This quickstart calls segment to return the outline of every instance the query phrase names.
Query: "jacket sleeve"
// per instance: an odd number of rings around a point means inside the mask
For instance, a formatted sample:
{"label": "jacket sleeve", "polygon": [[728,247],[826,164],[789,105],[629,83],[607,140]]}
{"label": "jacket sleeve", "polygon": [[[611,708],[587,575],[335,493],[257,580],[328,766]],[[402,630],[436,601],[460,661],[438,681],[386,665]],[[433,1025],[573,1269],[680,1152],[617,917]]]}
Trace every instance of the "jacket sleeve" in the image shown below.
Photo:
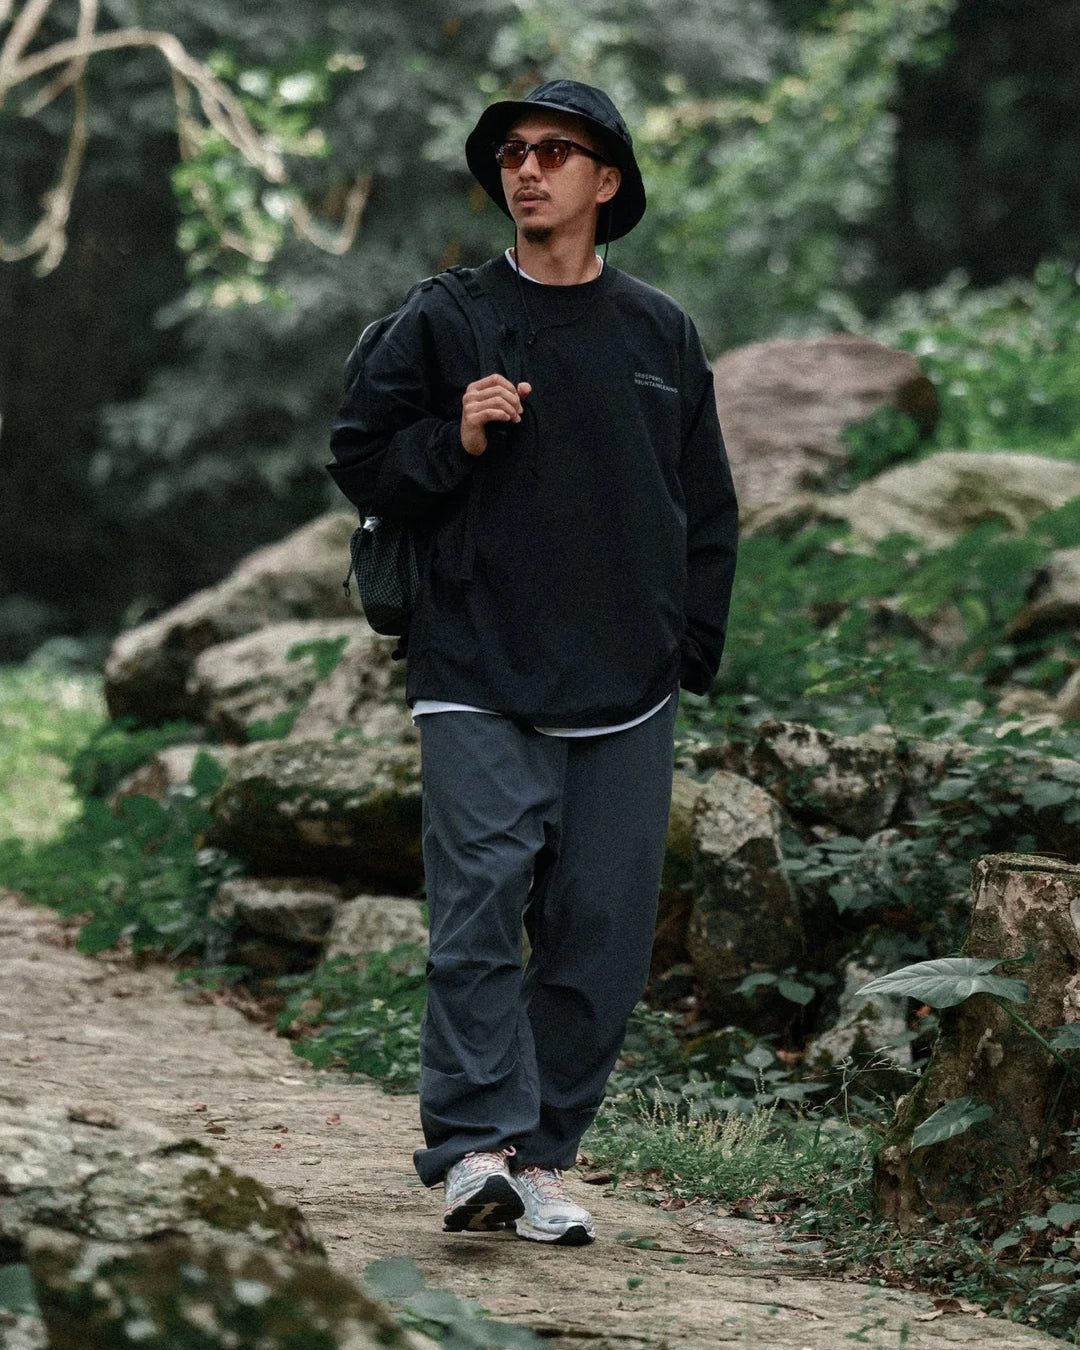
{"label": "jacket sleeve", "polygon": [[684,634],[681,645],[681,685],[694,694],[706,694],[718,670],[724,646],[731,591],[734,577],[738,534],[737,500],[716,409],[712,374],[697,338],[693,333],[697,398],[687,406],[680,471],[687,514],[687,581]]}
{"label": "jacket sleeve", "polygon": [[[444,404],[431,315],[421,304],[407,304],[375,343],[363,362],[350,363],[344,400],[333,422],[330,444],[335,460],[327,466],[338,487],[363,513],[419,521],[467,479],[475,463],[460,441],[460,393],[456,407]],[[449,339],[468,341],[468,336],[448,331]],[[454,324],[453,315],[447,315],[444,323]]]}

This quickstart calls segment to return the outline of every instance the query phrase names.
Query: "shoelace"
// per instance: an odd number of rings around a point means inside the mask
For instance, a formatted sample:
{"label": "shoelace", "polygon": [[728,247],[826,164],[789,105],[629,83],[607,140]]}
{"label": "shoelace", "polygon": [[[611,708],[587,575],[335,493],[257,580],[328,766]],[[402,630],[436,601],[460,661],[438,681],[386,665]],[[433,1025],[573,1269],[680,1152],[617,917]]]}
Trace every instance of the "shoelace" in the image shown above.
{"label": "shoelace", "polygon": [[496,1172],[501,1171],[505,1161],[516,1153],[515,1148],[509,1147],[503,1150],[494,1152],[488,1151],[476,1151],[467,1153],[461,1161],[466,1165],[465,1170],[468,1174],[478,1175],[488,1172]]}
{"label": "shoelace", "polygon": [[559,1170],[532,1165],[523,1168],[516,1174],[520,1177],[524,1176],[541,1197],[546,1200],[570,1201],[571,1197]]}

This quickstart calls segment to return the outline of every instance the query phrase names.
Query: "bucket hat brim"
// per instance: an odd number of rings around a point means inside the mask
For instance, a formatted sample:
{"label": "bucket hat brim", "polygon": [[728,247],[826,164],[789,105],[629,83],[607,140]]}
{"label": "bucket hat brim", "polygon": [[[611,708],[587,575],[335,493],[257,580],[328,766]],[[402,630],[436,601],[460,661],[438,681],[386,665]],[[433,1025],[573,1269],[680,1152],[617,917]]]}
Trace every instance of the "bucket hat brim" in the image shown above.
{"label": "bucket hat brim", "polygon": [[602,243],[623,237],[641,220],[646,208],[646,194],[629,132],[610,99],[601,91],[575,81],[559,80],[542,85],[525,99],[500,101],[485,109],[466,141],[466,159],[471,172],[493,201],[509,217],[513,218],[503,191],[501,171],[494,157],[494,149],[516,121],[541,109],[573,115],[587,124],[607,162],[618,168],[621,174],[620,186],[614,197],[600,209],[597,226],[597,242]]}

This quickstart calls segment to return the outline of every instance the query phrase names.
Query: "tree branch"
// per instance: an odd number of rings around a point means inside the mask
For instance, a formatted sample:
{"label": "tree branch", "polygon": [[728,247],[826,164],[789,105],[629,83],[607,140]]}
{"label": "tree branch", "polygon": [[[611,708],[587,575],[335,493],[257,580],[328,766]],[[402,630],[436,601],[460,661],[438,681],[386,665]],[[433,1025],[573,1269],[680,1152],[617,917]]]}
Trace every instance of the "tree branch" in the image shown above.
{"label": "tree branch", "polygon": [[[203,124],[191,109],[193,92],[206,125],[227,141],[266,182],[283,187],[290,183],[287,167],[274,144],[253,125],[237,95],[202,62],[191,56],[173,33],[134,27],[97,32],[99,0],[80,0],[77,35],[25,55],[53,0],[28,0],[16,16],[0,50],[0,108],[11,91],[61,66],[60,72],[20,107],[21,116],[32,117],[71,87],[74,91],[75,107],[67,149],[56,182],[43,197],[41,216],[21,243],[12,245],[0,239],[0,260],[9,261],[38,255],[37,272],[42,276],[57,266],[66,248],[71,204],[85,153],[87,134],[87,102],[83,77],[90,57],[108,51],[155,48],[168,64],[172,80],[181,156],[188,158],[198,150]],[[325,251],[342,255],[354,243],[371,188],[370,177],[359,178],[347,192],[342,223],[336,231],[328,232],[299,199],[288,203],[288,217],[297,234]],[[192,194],[220,234],[223,244],[252,256],[252,248],[215,216],[208,194]],[[12,12],[13,0],[0,0],[0,22],[6,22]]]}

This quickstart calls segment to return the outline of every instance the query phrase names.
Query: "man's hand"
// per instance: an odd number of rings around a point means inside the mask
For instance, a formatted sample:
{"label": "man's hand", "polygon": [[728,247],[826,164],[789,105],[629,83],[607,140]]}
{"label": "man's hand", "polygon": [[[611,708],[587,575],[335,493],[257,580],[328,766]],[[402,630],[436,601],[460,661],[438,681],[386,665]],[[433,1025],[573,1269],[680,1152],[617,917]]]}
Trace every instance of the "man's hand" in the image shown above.
{"label": "man's hand", "polygon": [[523,401],[531,391],[531,384],[524,382],[515,385],[502,375],[494,374],[468,384],[463,396],[460,434],[463,447],[471,455],[480,456],[488,447],[487,424],[491,422],[521,422]]}

